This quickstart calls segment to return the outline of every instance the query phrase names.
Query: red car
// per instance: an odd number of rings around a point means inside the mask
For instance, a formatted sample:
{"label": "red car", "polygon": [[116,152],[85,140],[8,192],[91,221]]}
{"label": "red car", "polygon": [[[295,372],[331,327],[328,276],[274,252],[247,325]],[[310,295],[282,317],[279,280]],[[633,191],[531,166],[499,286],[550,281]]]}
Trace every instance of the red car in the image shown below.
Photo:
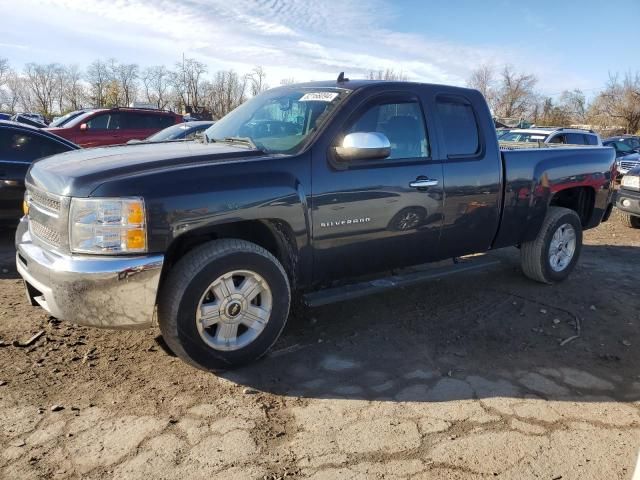
{"label": "red car", "polygon": [[118,144],[123,144],[133,139],[143,139],[169,126],[183,122],[183,117],[169,111],[133,108],[114,108],[110,109],[94,109],[81,114],[70,120],[60,127],[47,128],[48,131],[73,142],[85,148]]}

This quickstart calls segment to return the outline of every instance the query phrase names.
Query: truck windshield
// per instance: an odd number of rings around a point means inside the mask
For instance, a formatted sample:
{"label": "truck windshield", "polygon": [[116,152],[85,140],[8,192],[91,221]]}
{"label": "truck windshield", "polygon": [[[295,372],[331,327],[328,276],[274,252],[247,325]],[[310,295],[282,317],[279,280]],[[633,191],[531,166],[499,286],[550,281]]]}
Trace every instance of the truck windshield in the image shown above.
{"label": "truck windshield", "polygon": [[279,88],[262,93],[254,97],[228,114],[204,132],[206,140],[210,142],[244,142],[268,153],[296,153],[304,144],[309,135],[321,127],[329,115],[346,96],[349,90],[325,88]]}
{"label": "truck windshield", "polygon": [[506,133],[499,137],[499,141],[524,142],[544,142],[548,137],[548,135],[539,133],[525,132],[515,132],[511,131]]}

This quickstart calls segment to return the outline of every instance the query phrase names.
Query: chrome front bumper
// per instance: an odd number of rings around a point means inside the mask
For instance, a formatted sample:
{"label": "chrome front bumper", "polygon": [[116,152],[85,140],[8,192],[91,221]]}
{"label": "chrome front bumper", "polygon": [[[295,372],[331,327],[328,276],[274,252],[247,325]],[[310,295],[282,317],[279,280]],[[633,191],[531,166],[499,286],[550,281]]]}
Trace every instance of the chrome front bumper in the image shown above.
{"label": "chrome front bumper", "polygon": [[153,255],[130,257],[105,257],[82,255],[67,255],[45,249],[33,243],[28,227],[28,220],[23,217],[16,233],[16,258],[17,270],[26,283],[28,297],[34,305],[39,304],[54,317],[82,325],[95,327],[125,329],[145,328],[153,325],[157,291],[164,259],[163,255]]}

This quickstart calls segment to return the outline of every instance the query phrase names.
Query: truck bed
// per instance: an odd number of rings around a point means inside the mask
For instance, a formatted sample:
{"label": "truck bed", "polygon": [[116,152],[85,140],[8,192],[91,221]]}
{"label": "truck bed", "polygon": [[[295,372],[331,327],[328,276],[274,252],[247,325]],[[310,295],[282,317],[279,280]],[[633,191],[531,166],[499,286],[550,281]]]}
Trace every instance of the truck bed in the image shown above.
{"label": "truck bed", "polygon": [[583,227],[587,229],[597,225],[602,219],[611,200],[609,186],[612,180],[612,171],[615,155],[612,148],[588,146],[538,146],[527,142],[526,148],[510,142],[506,148],[503,141],[500,145],[503,168],[503,205],[501,223],[492,248],[499,248],[534,239],[543,221],[548,206],[557,192],[568,189],[586,189],[586,194],[595,196],[595,207],[583,217]]}

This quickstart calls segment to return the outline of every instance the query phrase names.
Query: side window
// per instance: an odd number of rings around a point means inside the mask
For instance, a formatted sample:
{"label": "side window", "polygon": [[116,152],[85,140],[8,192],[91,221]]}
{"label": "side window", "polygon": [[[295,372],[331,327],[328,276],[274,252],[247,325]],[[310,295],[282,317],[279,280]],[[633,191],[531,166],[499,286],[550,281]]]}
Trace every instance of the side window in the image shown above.
{"label": "side window", "polygon": [[132,129],[139,129],[160,130],[165,128],[174,124],[173,117],[166,115],[162,115],[150,113],[127,113],[126,118],[127,128]]}
{"label": "side window", "polygon": [[437,105],[438,113],[443,129],[445,144],[449,155],[460,156],[471,156],[477,154],[480,149],[479,133],[476,118],[471,104],[464,97],[450,96],[442,96],[437,98]]}
{"label": "side window", "polygon": [[144,115],[136,113],[125,113],[124,118],[126,126],[125,128],[130,129],[143,129],[147,128],[145,125],[145,119]]}
{"label": "side window", "polygon": [[6,130],[0,134],[0,160],[6,160],[28,162],[44,157],[67,151],[70,149],[62,144],[42,136],[24,132]]}
{"label": "side window", "polygon": [[558,135],[556,135],[551,138],[548,143],[559,144],[566,144],[567,142],[565,136],[560,134]]}
{"label": "side window", "polygon": [[175,124],[175,121],[173,116],[169,115],[154,115],[155,124],[154,128],[162,129],[166,128]]}
{"label": "side window", "polygon": [[359,117],[345,133],[366,132],[378,132],[386,135],[391,145],[391,153],[388,159],[418,158],[429,156],[429,147],[421,108],[417,101],[382,103],[371,106]]}
{"label": "side window", "polygon": [[107,129],[109,121],[109,114],[102,114],[92,118],[86,122],[87,128],[93,130],[103,129]]}
{"label": "side window", "polygon": [[597,137],[594,135],[589,134],[585,134],[584,136],[586,141],[585,140],[585,144],[590,145],[597,145],[598,143]]}
{"label": "side window", "polygon": [[574,145],[581,145],[585,144],[585,142],[584,135],[579,133],[567,133],[566,135],[566,139],[567,139],[566,143]]}
{"label": "side window", "polygon": [[93,130],[117,130],[121,129],[121,113],[108,113],[94,117],[86,122],[88,129]]}

